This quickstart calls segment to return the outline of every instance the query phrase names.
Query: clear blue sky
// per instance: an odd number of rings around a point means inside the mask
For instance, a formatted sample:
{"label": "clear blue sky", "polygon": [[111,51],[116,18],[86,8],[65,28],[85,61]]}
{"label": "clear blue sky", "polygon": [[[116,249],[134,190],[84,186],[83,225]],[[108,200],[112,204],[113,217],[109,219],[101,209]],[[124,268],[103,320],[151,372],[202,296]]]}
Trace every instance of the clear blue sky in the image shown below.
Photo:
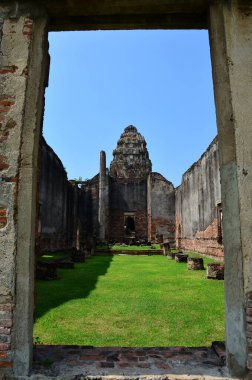
{"label": "clear blue sky", "polygon": [[207,31],[108,31],[49,33],[51,62],[49,86],[46,92],[46,102],[44,122],[44,135],[48,143],[56,151],[68,173],[68,178],[92,178],[99,171],[99,151],[105,149],[107,156],[107,168],[112,160],[112,152],[124,128],[130,124],[135,125],[146,140],[154,171],[159,172],[176,185],[180,184],[182,174],[199,158],[217,133],[208,36]]}

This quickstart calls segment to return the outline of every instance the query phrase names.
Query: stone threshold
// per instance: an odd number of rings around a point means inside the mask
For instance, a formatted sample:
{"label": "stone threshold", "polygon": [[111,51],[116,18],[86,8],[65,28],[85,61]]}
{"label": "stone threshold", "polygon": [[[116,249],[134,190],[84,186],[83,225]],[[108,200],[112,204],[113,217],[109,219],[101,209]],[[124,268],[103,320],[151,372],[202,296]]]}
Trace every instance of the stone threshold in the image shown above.
{"label": "stone threshold", "polygon": [[35,380],[52,379],[73,379],[78,380],[85,379],[89,380],[102,379],[114,380],[118,379],[139,380],[150,379],[161,380],[189,379],[187,380],[206,379],[226,379],[228,376],[225,364],[225,348],[223,343],[219,342],[215,342],[211,347],[147,347],[143,348],[119,347],[56,346],[35,345],[34,350],[34,360],[32,372],[30,377],[23,377],[19,379],[31,379]]}

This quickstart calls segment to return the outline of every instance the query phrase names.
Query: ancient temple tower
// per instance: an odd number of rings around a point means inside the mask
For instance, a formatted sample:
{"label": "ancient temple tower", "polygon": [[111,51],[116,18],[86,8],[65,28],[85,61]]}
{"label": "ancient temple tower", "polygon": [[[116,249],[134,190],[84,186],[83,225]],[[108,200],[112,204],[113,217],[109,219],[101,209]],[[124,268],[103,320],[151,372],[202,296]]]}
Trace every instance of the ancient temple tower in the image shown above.
{"label": "ancient temple tower", "polygon": [[125,128],[117,143],[117,147],[113,152],[113,159],[110,166],[110,237],[118,241],[129,240],[133,239],[140,240],[147,240],[148,236],[147,213],[147,180],[148,176],[151,172],[152,166],[146,146],[146,142],[143,136],[138,132],[136,127],[131,125]]}
{"label": "ancient temple tower", "polygon": [[114,158],[110,166],[110,176],[114,178],[127,178],[131,179],[136,178],[147,178],[148,174],[151,172],[152,166],[146,146],[146,142],[143,136],[138,132],[136,127],[131,125],[126,127],[120,138],[117,143],[117,146],[113,153]]}
{"label": "ancient temple tower", "polygon": [[138,131],[136,127],[129,125],[122,133],[113,152],[113,159],[110,165],[110,171],[106,167],[106,155],[103,150],[100,154],[100,173],[83,184],[82,191],[85,201],[84,219],[85,223],[84,233],[88,237],[96,235],[99,241],[129,242],[134,241],[157,241],[160,237],[174,240],[174,226],[175,216],[174,189],[173,185],[158,173],[153,173],[145,139]]}

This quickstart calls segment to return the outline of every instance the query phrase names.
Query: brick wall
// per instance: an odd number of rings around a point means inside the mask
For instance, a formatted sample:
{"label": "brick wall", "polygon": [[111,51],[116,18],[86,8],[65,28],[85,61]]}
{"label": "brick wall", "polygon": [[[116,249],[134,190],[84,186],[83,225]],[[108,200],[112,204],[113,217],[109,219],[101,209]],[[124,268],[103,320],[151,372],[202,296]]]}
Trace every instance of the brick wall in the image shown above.
{"label": "brick wall", "polygon": [[[116,209],[110,209],[110,221],[109,236],[109,240],[114,241],[121,242],[125,240],[125,232],[124,227],[125,221],[124,210]],[[134,216],[133,216],[135,223],[135,240],[147,240],[147,213],[146,209],[141,211],[133,211]]]}
{"label": "brick wall", "polygon": [[176,190],[176,243],[177,247],[187,250],[194,250],[202,253],[220,258],[224,256],[222,241],[221,187],[220,184],[219,163],[218,142],[216,137],[197,162],[193,164],[183,176],[181,185]]}

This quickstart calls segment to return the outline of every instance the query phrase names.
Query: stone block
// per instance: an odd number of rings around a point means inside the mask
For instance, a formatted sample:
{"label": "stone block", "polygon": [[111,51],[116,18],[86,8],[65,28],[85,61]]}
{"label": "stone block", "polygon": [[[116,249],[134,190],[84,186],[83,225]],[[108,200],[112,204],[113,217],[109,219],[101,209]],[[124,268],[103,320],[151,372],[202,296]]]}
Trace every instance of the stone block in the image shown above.
{"label": "stone block", "polygon": [[212,263],[208,263],[207,266],[207,278],[210,279],[224,280],[224,264]]}
{"label": "stone block", "polygon": [[175,255],[175,261],[180,263],[181,262],[187,262],[188,258],[188,255],[187,254],[183,254],[179,253]]}
{"label": "stone block", "polygon": [[197,258],[189,257],[187,261],[187,266],[188,270],[204,270],[204,267],[203,258]]}

